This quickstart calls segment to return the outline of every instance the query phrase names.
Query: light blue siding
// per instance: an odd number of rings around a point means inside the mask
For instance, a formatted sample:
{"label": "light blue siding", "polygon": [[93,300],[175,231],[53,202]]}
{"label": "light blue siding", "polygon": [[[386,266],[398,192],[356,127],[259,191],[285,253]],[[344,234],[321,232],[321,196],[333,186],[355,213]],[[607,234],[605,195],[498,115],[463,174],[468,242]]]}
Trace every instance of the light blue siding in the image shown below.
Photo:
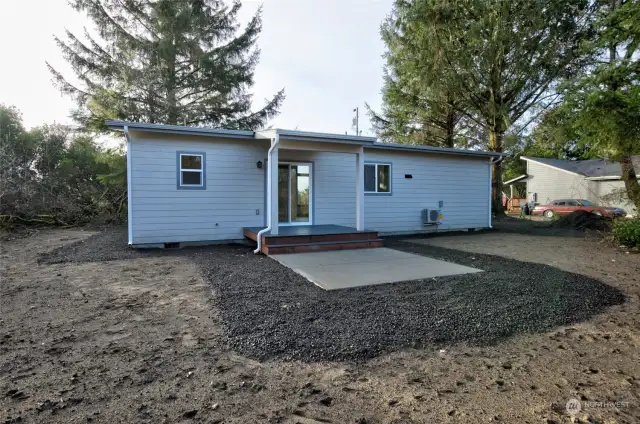
{"label": "light blue siding", "polygon": [[[458,156],[452,156],[396,151],[387,151],[365,148],[365,162],[392,163],[392,194],[383,196],[365,196],[365,228],[378,231],[384,234],[409,233],[436,231],[435,227],[422,226],[421,217],[422,209],[438,208],[440,199],[444,202],[442,224],[436,230],[448,230],[475,228],[485,228],[489,226],[489,159]],[[314,224],[334,224],[350,226],[356,226],[355,163],[355,154],[319,152],[290,151],[280,150],[280,161],[293,160],[314,161],[314,190]],[[405,180],[405,174],[411,174],[413,178]]]}
{"label": "light blue siding", "polygon": [[355,173],[356,155],[348,153],[302,151],[285,150],[283,149],[278,152],[280,162],[292,161],[313,162],[313,224],[329,224],[349,226],[356,226],[356,177]]}
{"label": "light blue siding", "polygon": [[[214,138],[175,136],[152,133],[132,133],[131,153],[132,165],[132,227],[134,245],[159,243],[243,239],[242,228],[246,226],[261,226],[264,222],[264,170],[256,168],[256,162],[265,158],[269,141],[259,140],[229,140]],[[178,190],[176,186],[176,155],[177,151],[192,151],[206,153],[206,190]]]}
{"label": "light blue siding", "polygon": [[[131,152],[132,218],[133,245],[140,245],[173,242],[189,242],[242,239],[242,228],[265,225],[265,169],[256,168],[256,162],[266,160],[269,140],[239,140],[132,132]],[[365,197],[365,228],[385,233],[414,233],[424,231],[435,231],[437,227],[423,227],[420,212],[426,208],[437,208],[439,200],[444,202],[441,230],[483,228],[489,226],[489,159],[482,158],[372,149],[365,149],[365,161],[392,163],[392,195]],[[313,224],[356,225],[356,155],[352,153],[302,151],[281,149],[278,156],[281,162],[294,161],[313,162],[312,190]],[[176,154],[180,150],[206,153],[206,190],[178,190],[176,186]],[[411,174],[413,178],[405,180],[405,174]]]}
{"label": "light blue siding", "polygon": [[[436,230],[449,230],[475,228],[485,228],[489,226],[489,159],[391,151],[365,148],[365,161],[392,162],[392,196],[365,196],[365,228],[385,233],[413,233],[425,231],[435,231],[437,227],[423,227],[421,219],[421,210],[426,209],[437,209],[440,201],[444,202],[442,223]],[[412,175],[411,179],[404,178],[406,173]]]}

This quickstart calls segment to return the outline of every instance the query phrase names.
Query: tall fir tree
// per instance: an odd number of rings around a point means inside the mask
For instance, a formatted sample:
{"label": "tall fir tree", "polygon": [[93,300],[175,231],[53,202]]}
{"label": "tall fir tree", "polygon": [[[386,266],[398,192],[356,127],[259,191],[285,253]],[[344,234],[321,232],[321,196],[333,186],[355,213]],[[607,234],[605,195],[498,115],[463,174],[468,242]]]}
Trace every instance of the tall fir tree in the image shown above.
{"label": "tall fir tree", "polygon": [[77,82],[69,80],[47,63],[54,80],[62,92],[73,97],[77,105],[71,116],[79,123],[90,130],[105,130],[104,119],[120,119],[145,122],[242,129],[256,129],[264,126],[269,119],[277,114],[284,99],[284,89],[279,92],[257,111],[251,111],[253,76],[259,53],[256,44],[262,25],[259,10],[241,32],[237,20],[241,4],[237,0],[229,7],[221,0],[70,0],[76,10],[86,13],[96,26],[98,38],[85,31],[86,42],[66,30],[66,42],[56,37],[56,41],[74,71]]}
{"label": "tall fir tree", "polygon": [[443,147],[455,147],[462,132],[464,121],[457,96],[444,85],[439,84],[447,70],[441,62],[443,58],[438,45],[425,37],[422,27],[425,23],[423,19],[416,19],[416,6],[405,0],[399,0],[394,3],[392,12],[383,23],[381,27],[381,35],[386,47],[385,60],[382,113],[378,113],[367,105],[367,110],[378,136],[387,141],[412,144],[433,145]]}
{"label": "tall fir tree", "polygon": [[[478,127],[478,131],[487,134],[489,150],[502,153],[505,148],[505,135],[535,107],[546,106],[549,94],[554,95],[554,86],[560,78],[574,72],[579,61],[578,52],[590,25],[588,0],[456,0],[396,0],[396,7],[406,22],[399,34],[402,44],[419,47],[402,58],[401,67],[406,68],[415,67],[431,78],[419,78],[424,82],[421,92],[427,94],[434,91],[445,93],[456,101],[456,109]],[[492,210],[499,217],[502,211],[502,170],[498,161],[493,168]]]}

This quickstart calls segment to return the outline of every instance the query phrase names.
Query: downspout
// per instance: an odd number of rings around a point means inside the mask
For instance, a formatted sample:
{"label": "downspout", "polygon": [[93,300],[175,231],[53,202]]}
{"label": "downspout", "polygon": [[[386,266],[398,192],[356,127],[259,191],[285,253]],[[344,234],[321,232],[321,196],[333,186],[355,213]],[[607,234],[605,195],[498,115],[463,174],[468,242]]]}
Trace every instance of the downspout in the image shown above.
{"label": "downspout", "polygon": [[489,219],[488,221],[489,225],[488,228],[492,230],[492,190],[493,164],[499,164],[505,157],[501,155],[496,158],[490,158],[489,173],[489,211],[488,215]]}
{"label": "downspout", "polygon": [[271,146],[268,151],[267,158],[268,163],[267,164],[268,167],[267,172],[267,189],[266,193],[267,199],[267,211],[266,215],[267,219],[267,227],[259,231],[257,235],[257,247],[254,251],[254,254],[257,254],[261,252],[261,241],[262,235],[270,231],[271,229],[271,217],[272,213],[271,200],[271,189],[272,185],[271,183],[273,178],[272,171],[272,153],[274,149],[278,147],[279,141],[279,135],[276,130],[275,139],[272,140]]}
{"label": "downspout", "polygon": [[130,136],[128,126],[124,126],[123,131],[126,138],[127,144],[127,156],[126,160],[127,168],[127,186],[128,220],[128,245],[132,246],[133,242],[132,202],[132,145]]}

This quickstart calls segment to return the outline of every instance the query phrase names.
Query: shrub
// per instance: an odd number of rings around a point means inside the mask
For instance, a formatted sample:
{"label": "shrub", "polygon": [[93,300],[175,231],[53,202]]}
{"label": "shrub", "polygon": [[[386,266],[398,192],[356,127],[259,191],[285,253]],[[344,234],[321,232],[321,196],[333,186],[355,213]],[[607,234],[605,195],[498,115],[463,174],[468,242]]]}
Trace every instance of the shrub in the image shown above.
{"label": "shrub", "polygon": [[640,218],[635,218],[633,219],[618,219],[614,221],[612,232],[614,239],[617,243],[630,247],[640,247]]}
{"label": "shrub", "polygon": [[126,220],[127,206],[126,155],[123,149],[106,149],[89,136],[77,133],[67,127],[59,125],[45,125],[28,130],[24,129],[19,112],[14,108],[6,107],[0,104],[0,229],[9,229],[14,226],[29,225],[73,225],[91,222],[118,222]]}

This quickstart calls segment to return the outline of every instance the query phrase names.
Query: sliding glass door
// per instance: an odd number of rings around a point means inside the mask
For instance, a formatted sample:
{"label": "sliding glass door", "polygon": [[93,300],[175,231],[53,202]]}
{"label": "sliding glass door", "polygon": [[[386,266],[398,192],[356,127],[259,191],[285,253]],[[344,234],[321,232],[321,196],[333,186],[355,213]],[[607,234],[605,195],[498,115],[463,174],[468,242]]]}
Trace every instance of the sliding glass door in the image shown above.
{"label": "sliding glass door", "polygon": [[311,213],[312,209],[311,204],[312,195],[311,191],[312,187],[312,165],[309,163],[280,163],[278,167],[278,211],[279,223],[284,225],[311,224]]}

